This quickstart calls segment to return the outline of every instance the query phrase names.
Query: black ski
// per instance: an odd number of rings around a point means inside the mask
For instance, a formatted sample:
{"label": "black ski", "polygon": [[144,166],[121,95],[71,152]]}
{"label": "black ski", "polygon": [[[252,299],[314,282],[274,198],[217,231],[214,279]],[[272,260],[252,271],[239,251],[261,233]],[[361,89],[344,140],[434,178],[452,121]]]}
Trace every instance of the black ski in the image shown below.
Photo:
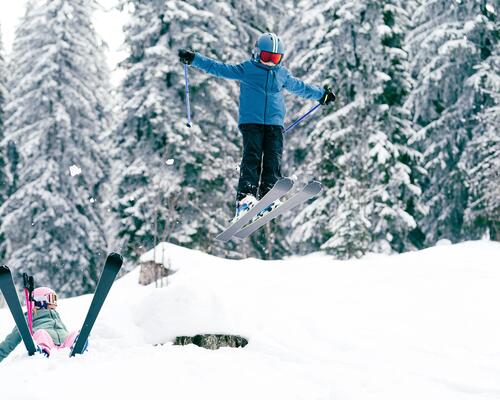
{"label": "black ski", "polygon": [[29,355],[32,355],[37,351],[32,337],[29,330],[28,325],[21,306],[12,277],[10,269],[3,264],[0,268],[0,288],[9,308]]}
{"label": "black ski", "polygon": [[117,253],[112,253],[108,255],[101,276],[95,291],[92,301],[76,342],[73,347],[71,352],[70,357],[83,352],[86,342],[103,304],[115,279],[115,278],[121,267],[124,259]]}
{"label": "black ski", "polygon": [[288,199],[281,205],[270,212],[252,222],[234,234],[234,237],[242,239],[246,238],[262,226],[287,211],[290,210],[320,193],[322,189],[321,182],[313,181],[308,184],[302,189],[290,198]]}
{"label": "black ski", "polygon": [[235,233],[248,223],[261,211],[267,207],[272,203],[286,194],[293,186],[293,180],[287,178],[283,178],[278,180],[271,190],[252,208],[245,214],[217,236],[216,239],[222,241],[227,241],[231,239]]}

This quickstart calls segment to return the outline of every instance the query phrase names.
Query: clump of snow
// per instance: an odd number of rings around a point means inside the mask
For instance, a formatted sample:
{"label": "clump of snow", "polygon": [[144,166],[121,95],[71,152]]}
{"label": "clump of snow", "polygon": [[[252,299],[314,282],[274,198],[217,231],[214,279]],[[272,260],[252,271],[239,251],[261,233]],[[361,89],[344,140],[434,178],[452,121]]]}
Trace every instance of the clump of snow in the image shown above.
{"label": "clump of snow", "polygon": [[[500,392],[500,340],[500,290],[500,243],[478,241],[438,247],[393,256],[371,254],[359,260],[337,261],[321,253],[279,261],[239,260],[224,259],[165,243],[143,255],[142,260],[170,264],[174,274],[168,277],[166,287],[138,286],[138,268],[118,280],[110,293],[92,333],[89,353],[69,359],[66,351],[55,352],[48,360],[38,355],[28,358],[21,344],[0,366],[1,399],[28,400],[41,398],[40,385],[27,382],[50,382],[50,397],[76,400],[94,398],[148,399],[166,397],[180,399],[348,399],[497,399]],[[244,349],[224,348],[212,351],[193,346],[172,346],[174,337],[205,333],[242,335],[250,340]],[[69,329],[79,329],[92,296],[60,300],[60,312]],[[14,324],[6,308],[0,311],[0,337],[6,335]]]}
{"label": "clump of snow", "polygon": [[81,168],[76,165],[73,165],[69,167],[70,172],[70,176],[76,176],[81,174],[82,170]]}
{"label": "clump of snow", "polygon": [[390,36],[392,33],[392,29],[388,26],[384,24],[377,26],[377,32],[380,37]]}
{"label": "clump of snow", "polygon": [[487,11],[493,14],[495,13],[495,9],[493,5],[489,3],[487,3],[485,7]]}

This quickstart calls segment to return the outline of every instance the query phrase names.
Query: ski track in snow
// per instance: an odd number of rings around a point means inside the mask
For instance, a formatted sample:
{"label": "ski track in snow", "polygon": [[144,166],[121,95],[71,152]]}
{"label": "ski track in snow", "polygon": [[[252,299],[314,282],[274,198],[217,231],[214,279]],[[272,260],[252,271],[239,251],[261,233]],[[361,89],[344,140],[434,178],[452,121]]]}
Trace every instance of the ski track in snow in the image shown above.
{"label": "ski track in snow", "polygon": [[[156,251],[157,259],[168,256],[176,273],[168,278],[168,287],[138,286],[138,268],[117,281],[111,291],[91,335],[89,352],[69,359],[69,351],[55,351],[48,360],[39,355],[28,357],[22,344],[0,365],[0,400],[43,400],[48,397],[74,400],[96,398],[147,399],[151,398],[194,399],[305,399],[309,400],[412,399],[469,400],[500,399],[500,243],[479,241],[437,247],[393,256],[369,255],[360,260],[338,261],[319,253],[280,261],[226,260],[169,244],[162,244]],[[173,346],[175,336],[201,333],[231,333],[248,337],[249,345],[242,349],[222,348],[214,352],[194,346]],[[79,329],[92,296],[86,295],[60,301],[59,311],[69,329]],[[14,323],[6,308],[0,311],[0,339],[10,332]],[[152,259],[152,251],[143,256],[143,260]]]}

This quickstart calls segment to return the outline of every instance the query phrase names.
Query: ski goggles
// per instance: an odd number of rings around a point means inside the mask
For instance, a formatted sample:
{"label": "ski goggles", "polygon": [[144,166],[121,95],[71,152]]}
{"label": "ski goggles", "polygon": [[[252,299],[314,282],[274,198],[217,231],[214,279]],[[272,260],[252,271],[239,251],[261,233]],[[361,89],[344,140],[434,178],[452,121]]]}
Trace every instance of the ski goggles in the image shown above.
{"label": "ski goggles", "polygon": [[283,54],[269,52],[267,51],[261,51],[260,56],[260,60],[264,62],[272,62],[277,65],[281,62],[283,55]]}
{"label": "ski goggles", "polygon": [[33,299],[35,307],[40,308],[47,308],[49,304],[50,305],[54,305],[57,306],[57,295],[51,293],[46,295],[38,297],[34,297]]}

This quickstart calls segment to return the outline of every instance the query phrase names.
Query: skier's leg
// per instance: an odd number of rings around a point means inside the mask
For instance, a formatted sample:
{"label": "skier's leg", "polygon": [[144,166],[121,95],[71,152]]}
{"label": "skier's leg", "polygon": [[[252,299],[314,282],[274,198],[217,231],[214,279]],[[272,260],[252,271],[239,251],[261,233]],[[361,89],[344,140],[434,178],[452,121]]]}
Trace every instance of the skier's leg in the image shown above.
{"label": "skier's leg", "polygon": [[254,124],[243,124],[239,126],[243,139],[243,152],[242,161],[240,167],[240,175],[237,192],[237,201],[239,201],[249,194],[257,197],[257,192],[261,170],[262,157],[264,134],[262,125]]}
{"label": "skier's leg", "polygon": [[40,330],[36,330],[33,334],[33,339],[36,345],[40,347],[42,351],[49,355],[52,349],[57,347],[54,342],[52,338],[47,331],[43,329],[38,329]]}
{"label": "skier's leg", "polygon": [[[61,345],[60,348],[70,348],[72,349],[78,338],[80,331],[72,331],[72,332],[68,334],[68,335],[64,341]],[[82,354],[87,349],[88,345],[88,339],[87,339],[82,350]]]}
{"label": "skier's leg", "polygon": [[68,348],[72,346],[77,337],[79,332],[78,331],[74,331],[70,333],[69,333],[62,344],[61,343],[60,348]]}
{"label": "skier's leg", "polygon": [[262,174],[259,190],[259,195],[261,199],[274,185],[282,176],[281,173],[281,163],[283,147],[283,127],[275,125],[268,125],[266,131],[263,143],[263,151]]}

